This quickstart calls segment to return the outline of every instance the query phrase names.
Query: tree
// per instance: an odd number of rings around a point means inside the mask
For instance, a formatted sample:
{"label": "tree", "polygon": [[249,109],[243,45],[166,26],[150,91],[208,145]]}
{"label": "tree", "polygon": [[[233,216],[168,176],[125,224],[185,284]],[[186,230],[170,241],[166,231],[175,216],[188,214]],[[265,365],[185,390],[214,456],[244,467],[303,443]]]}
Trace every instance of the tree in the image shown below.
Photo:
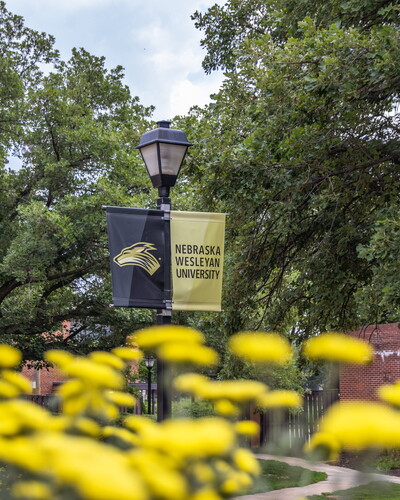
{"label": "tree", "polygon": [[203,62],[203,67],[207,73],[220,68],[230,71],[235,69],[242,50],[242,45],[245,40],[254,40],[268,33],[277,45],[282,45],[291,37],[302,37],[302,29],[299,23],[307,17],[312,18],[316,27],[320,29],[326,28],[333,24],[345,28],[354,27],[363,32],[367,32],[375,26],[390,23],[398,23],[399,6],[390,0],[348,0],[344,2],[340,0],[316,0],[312,2],[308,0],[228,0],[223,6],[216,4],[203,13],[197,11],[192,15],[196,28],[203,31],[205,35],[200,44],[207,52]]}
{"label": "tree", "polygon": [[[67,340],[54,336],[52,340],[72,349],[81,349],[120,344],[134,327],[149,320],[149,313],[109,308],[111,299],[105,214],[101,205],[143,206],[149,204],[149,184],[142,164],[134,150],[142,132],[146,129],[152,108],[144,108],[122,82],[123,72],[121,66],[107,71],[104,58],[94,56],[82,49],[73,49],[70,61],[60,61],[52,48],[53,39],[24,27],[22,19],[7,12],[4,3],[0,3],[2,38],[0,44],[6,56],[1,64],[8,65],[8,72],[1,74],[4,100],[0,94],[0,113],[8,130],[2,135],[3,159],[0,172],[0,224],[2,228],[0,247],[0,323],[1,341],[17,343],[28,359],[35,359],[49,343],[41,334],[56,331],[64,320],[73,320],[74,327]],[[5,158],[12,150],[22,163],[19,169],[6,168]],[[37,67],[40,62],[52,63],[52,70],[46,77]],[[75,341],[82,330],[99,331],[99,336],[79,337],[79,343]]]}
{"label": "tree", "polygon": [[[227,70],[226,79],[213,104],[203,110],[194,110],[186,123],[200,139],[187,169],[187,174],[202,180],[201,194],[207,206],[228,212],[228,265],[225,309],[237,326],[285,329],[294,339],[322,330],[349,328],[376,321],[394,321],[398,318],[399,296],[397,289],[389,282],[388,261],[375,243],[381,232],[382,214],[389,214],[394,224],[398,222],[400,176],[399,116],[398,112],[400,51],[398,6],[386,1],[376,2],[361,0],[317,2],[284,0],[252,2],[238,2],[231,0],[223,7],[214,6],[203,15],[194,14],[198,27],[206,33],[202,43],[209,50],[204,64],[207,71],[221,66]],[[391,290],[390,301],[370,301],[371,295],[387,294]],[[394,231],[392,261],[398,248]]]}
{"label": "tree", "polygon": [[6,9],[4,1],[0,1],[0,52],[1,56],[0,67],[0,161],[4,162],[10,147],[17,138],[18,133],[22,124],[21,120],[24,103],[24,94],[30,88],[34,88],[40,77],[39,64],[44,63],[50,63],[57,60],[58,52],[53,49],[54,38],[43,33],[39,33],[24,26],[23,18],[12,14]]}

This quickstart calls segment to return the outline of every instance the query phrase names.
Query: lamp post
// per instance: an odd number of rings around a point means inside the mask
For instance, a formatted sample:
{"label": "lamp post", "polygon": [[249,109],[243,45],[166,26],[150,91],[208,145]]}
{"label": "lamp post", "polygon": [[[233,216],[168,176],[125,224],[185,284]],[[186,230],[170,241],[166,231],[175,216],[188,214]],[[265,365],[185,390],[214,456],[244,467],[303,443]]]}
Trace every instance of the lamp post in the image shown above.
{"label": "lamp post", "polygon": [[[165,272],[164,279],[164,294],[165,308],[157,310],[157,325],[164,325],[171,324],[172,314],[171,276],[170,221],[171,201],[169,197],[170,187],[174,186],[187,151],[190,145],[184,132],[176,129],[170,129],[170,121],[158,121],[156,129],[144,133],[137,148],[140,152],[154,187],[158,189],[157,209],[165,211],[165,257],[164,268]],[[157,360],[157,420],[161,421],[171,416],[171,403],[165,381],[166,370],[165,363],[161,360]]]}
{"label": "lamp post", "polygon": [[151,374],[153,366],[154,366],[155,360],[154,358],[145,358],[144,361],[146,367],[148,371],[147,383],[148,383],[147,393],[148,403],[148,414],[152,414],[152,403],[151,382]]}

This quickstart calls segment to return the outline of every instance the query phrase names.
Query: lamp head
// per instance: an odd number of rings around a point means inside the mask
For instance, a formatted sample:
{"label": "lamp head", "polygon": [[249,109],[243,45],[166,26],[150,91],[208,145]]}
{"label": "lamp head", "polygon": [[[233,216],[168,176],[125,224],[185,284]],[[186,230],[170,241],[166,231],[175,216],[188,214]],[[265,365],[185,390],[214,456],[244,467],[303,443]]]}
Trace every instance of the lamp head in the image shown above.
{"label": "lamp head", "polygon": [[144,362],[146,367],[150,369],[153,368],[155,361],[155,359],[153,358],[144,358]]}
{"label": "lamp head", "polygon": [[170,129],[170,121],[158,121],[156,129],[144,133],[137,148],[140,152],[152,182],[153,186],[157,188],[174,186],[182,164],[189,146],[191,146],[184,132],[176,129]]}

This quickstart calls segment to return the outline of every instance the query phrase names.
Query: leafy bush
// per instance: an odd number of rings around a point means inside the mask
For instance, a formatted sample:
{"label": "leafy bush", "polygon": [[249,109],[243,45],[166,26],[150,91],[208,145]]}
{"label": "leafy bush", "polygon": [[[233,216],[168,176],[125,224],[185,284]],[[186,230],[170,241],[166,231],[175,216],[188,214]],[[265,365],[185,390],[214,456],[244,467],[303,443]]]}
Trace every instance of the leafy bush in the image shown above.
{"label": "leafy bush", "polygon": [[184,417],[189,418],[198,418],[212,416],[216,416],[212,405],[210,402],[201,400],[192,400],[188,398],[181,398],[181,399],[172,403],[172,416],[175,418],[180,418]]}

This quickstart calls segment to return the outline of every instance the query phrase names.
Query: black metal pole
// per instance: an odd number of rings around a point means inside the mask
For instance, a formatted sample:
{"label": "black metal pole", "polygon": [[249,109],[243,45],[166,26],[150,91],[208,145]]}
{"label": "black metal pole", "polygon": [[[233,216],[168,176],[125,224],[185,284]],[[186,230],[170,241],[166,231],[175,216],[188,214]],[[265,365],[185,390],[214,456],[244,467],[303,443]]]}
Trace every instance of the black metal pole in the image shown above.
{"label": "black metal pole", "polygon": [[[171,300],[171,254],[170,219],[171,201],[169,197],[169,187],[161,187],[159,190],[159,197],[157,201],[157,208],[164,211],[165,224],[164,229],[165,246],[164,267],[165,272],[164,279],[164,297],[166,308],[157,311],[157,325],[161,326],[171,324],[172,319]],[[168,381],[168,371],[166,363],[163,360],[157,359],[157,421],[160,422],[171,416],[171,399],[169,393],[170,389]]]}
{"label": "black metal pole", "polygon": [[148,413],[149,415],[152,414],[151,407],[151,375],[152,367],[148,366],[150,367],[147,367],[148,373],[148,388],[147,392],[148,404]]}

